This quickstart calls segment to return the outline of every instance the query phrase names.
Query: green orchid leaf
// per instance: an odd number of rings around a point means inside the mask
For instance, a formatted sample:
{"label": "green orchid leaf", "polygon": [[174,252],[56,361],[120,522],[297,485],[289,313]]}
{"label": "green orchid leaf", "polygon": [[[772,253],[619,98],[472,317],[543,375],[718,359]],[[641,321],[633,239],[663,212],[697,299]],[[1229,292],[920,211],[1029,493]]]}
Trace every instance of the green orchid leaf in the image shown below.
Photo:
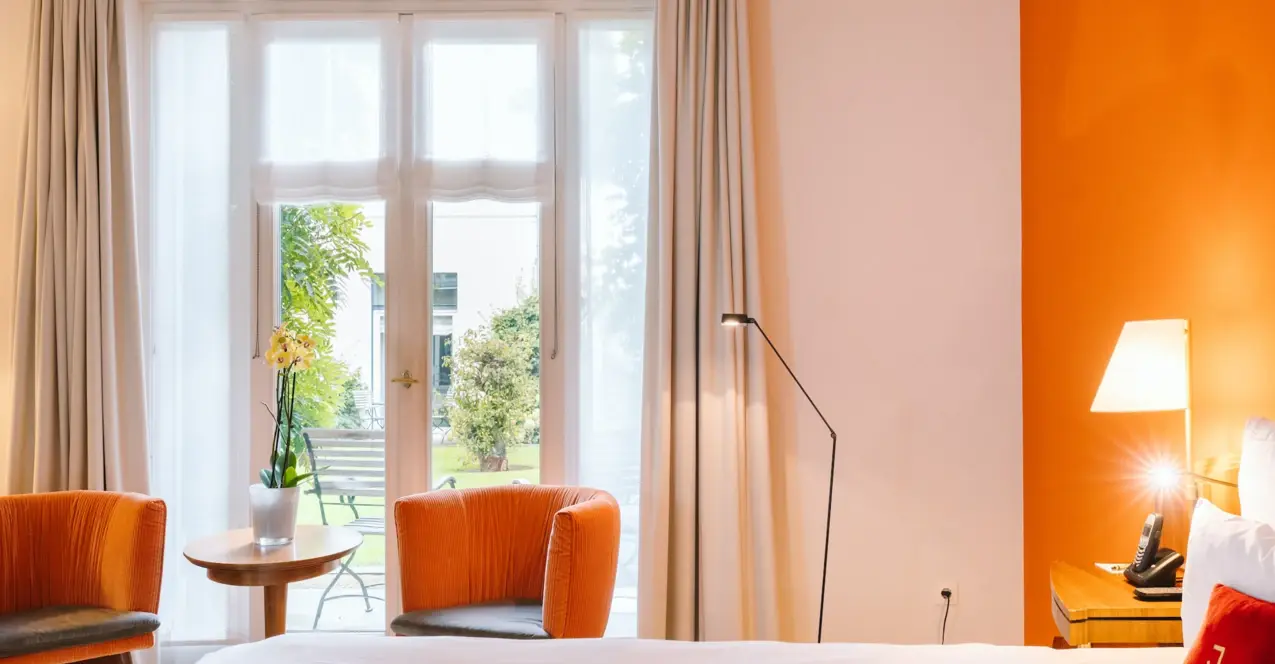
{"label": "green orchid leaf", "polygon": [[275,488],[272,484],[269,470],[264,468],[259,471],[259,476],[263,485],[269,488]]}
{"label": "green orchid leaf", "polygon": [[295,487],[308,480],[315,475],[312,473],[302,473],[304,474],[296,475],[290,479],[291,483],[286,485],[288,488]]}

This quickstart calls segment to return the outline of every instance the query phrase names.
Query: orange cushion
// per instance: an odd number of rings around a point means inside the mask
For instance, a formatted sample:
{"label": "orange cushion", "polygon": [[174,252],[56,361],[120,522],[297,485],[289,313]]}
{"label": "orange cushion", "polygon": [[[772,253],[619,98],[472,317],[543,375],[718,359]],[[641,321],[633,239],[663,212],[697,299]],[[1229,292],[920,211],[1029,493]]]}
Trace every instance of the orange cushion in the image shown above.
{"label": "orange cushion", "polygon": [[1265,664],[1271,662],[1275,647],[1275,604],[1254,598],[1222,584],[1217,584],[1212,591],[1204,623],[1184,664],[1224,664],[1254,664]]}

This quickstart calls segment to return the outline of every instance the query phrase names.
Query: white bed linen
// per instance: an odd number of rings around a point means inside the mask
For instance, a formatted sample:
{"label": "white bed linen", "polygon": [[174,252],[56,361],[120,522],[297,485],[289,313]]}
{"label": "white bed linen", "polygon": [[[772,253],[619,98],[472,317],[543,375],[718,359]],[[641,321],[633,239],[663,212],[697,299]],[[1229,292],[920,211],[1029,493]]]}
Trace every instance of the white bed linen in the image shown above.
{"label": "white bed linen", "polygon": [[521,641],[446,637],[416,638],[350,635],[290,634],[258,642],[230,647],[203,657],[202,664],[906,664],[1181,664],[1186,654],[1182,648],[1052,650],[1048,648],[986,645],[912,646],[865,644],[803,644],[760,642],[696,643],[625,639]]}

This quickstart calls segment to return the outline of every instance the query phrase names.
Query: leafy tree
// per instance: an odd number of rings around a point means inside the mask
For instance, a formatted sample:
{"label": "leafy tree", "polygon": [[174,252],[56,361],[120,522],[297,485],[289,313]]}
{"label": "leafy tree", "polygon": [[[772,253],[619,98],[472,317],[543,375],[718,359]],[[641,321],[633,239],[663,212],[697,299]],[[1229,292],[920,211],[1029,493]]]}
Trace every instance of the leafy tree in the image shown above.
{"label": "leafy tree", "polygon": [[531,355],[526,345],[518,341],[509,341],[494,332],[491,325],[484,325],[464,333],[452,356],[446,359],[452,371],[452,403],[447,407],[452,434],[478,463],[481,471],[507,470],[507,448],[525,441],[526,430],[536,409],[538,397],[538,380],[532,373]]}
{"label": "leafy tree", "polygon": [[352,391],[345,395],[347,384],[359,378],[345,363],[335,356],[333,348],[336,315],[345,300],[344,284],[347,276],[356,275],[371,282],[378,279],[367,257],[369,246],[361,238],[362,232],[373,227],[358,204],[325,203],[303,206],[283,206],[280,225],[282,318],[290,330],[310,335],[315,341],[317,357],[308,371],[300,373],[297,380],[295,414],[298,428],[315,427],[332,427],[337,424],[339,414],[352,403]]}
{"label": "leafy tree", "polygon": [[[494,335],[515,347],[527,357],[532,377],[540,377],[540,299],[538,294],[532,293],[521,300],[516,306],[496,312],[490,320],[491,331]],[[526,444],[539,444],[540,438],[539,414],[540,408],[540,390],[534,389],[535,403],[533,411],[523,429],[523,434],[520,442]]]}
{"label": "leafy tree", "polygon": [[540,365],[540,300],[538,294],[533,293],[520,301],[516,306],[501,310],[493,314],[489,322],[493,335],[522,349],[528,356],[533,375],[538,376]]}

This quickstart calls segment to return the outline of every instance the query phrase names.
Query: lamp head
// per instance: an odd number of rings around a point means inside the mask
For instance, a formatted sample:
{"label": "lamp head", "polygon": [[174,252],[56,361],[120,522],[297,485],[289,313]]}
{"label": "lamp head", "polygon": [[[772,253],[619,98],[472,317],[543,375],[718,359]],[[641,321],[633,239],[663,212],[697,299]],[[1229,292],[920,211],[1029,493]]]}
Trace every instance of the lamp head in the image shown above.
{"label": "lamp head", "polygon": [[1188,357],[1188,322],[1182,319],[1132,321],[1125,323],[1091,406],[1091,412],[1137,412],[1182,410],[1189,408]]}
{"label": "lamp head", "polygon": [[754,323],[754,319],[743,313],[723,313],[721,321],[722,326],[729,327],[739,327]]}

